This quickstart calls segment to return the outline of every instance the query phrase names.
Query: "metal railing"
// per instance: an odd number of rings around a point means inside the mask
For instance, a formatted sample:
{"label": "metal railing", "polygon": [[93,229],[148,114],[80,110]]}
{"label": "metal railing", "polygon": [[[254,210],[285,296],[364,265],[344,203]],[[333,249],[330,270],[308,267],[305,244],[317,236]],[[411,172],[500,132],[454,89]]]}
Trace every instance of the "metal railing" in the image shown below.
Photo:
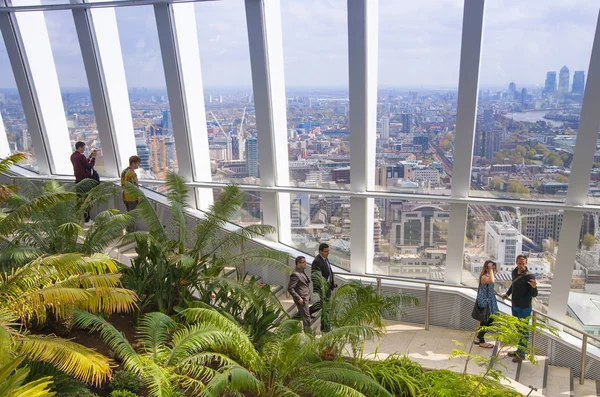
{"label": "metal railing", "polygon": [[[421,285],[424,285],[425,295],[425,303],[424,308],[425,312],[424,323],[424,328],[427,332],[430,327],[430,318],[431,286],[438,287],[444,287],[452,290],[463,289],[476,292],[478,288],[461,285],[456,285],[428,280],[406,278],[373,274],[365,274],[346,272],[340,272],[334,274],[339,277],[351,277],[363,279],[373,279],[376,287],[377,293],[381,295],[383,281],[389,281]],[[593,340],[600,343],[600,338],[583,331],[561,321],[551,317],[533,308],[532,313],[532,321],[541,321],[537,318],[541,317],[552,323],[561,325],[578,334],[582,334],[580,384],[584,384],[588,340]],[[8,177],[14,179],[41,180],[52,179],[65,180],[69,180],[73,178],[55,178],[11,176]],[[259,241],[254,240],[253,243],[269,249],[273,249],[273,247]],[[531,338],[531,346],[535,348],[536,336],[535,331]],[[502,299],[501,304],[506,304]],[[246,267],[245,260],[243,266]],[[287,290],[287,285],[283,285]],[[233,225],[240,226],[230,222]],[[496,293],[497,297],[501,296]],[[154,201],[154,199],[149,200]]]}

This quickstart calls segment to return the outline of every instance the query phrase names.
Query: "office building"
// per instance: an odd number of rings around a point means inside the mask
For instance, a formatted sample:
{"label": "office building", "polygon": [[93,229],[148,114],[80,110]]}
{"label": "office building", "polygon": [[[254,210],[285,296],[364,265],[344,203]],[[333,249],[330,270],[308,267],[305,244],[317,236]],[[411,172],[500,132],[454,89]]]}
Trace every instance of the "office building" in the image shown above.
{"label": "office building", "polygon": [[486,254],[493,260],[495,260],[499,268],[498,270],[505,272],[512,271],[515,265],[516,256],[522,254],[522,249],[523,237],[519,230],[507,223],[497,222],[494,221],[485,223],[485,240],[484,245]]}
{"label": "office building", "polygon": [[382,127],[381,128],[381,139],[389,139],[390,135],[390,121],[389,117],[385,116],[383,116],[381,120]]}
{"label": "office building", "polygon": [[585,82],[585,72],[583,71],[575,71],[573,76],[572,93],[578,95],[582,95],[584,94]]}
{"label": "office building", "polygon": [[482,133],[482,156],[489,160],[493,159],[493,155],[500,150],[500,146],[502,141],[502,131],[498,130],[490,129],[485,128]]}
{"label": "office building", "polygon": [[402,133],[405,134],[410,134],[411,130],[412,120],[412,114],[408,113],[401,114],[402,129]]}
{"label": "office building", "polygon": [[259,177],[258,147],[258,143],[256,137],[249,137],[245,143],[246,166],[247,168],[248,176],[253,177]]}
{"label": "office building", "polygon": [[557,87],[557,77],[556,72],[547,72],[545,83],[545,92],[549,93],[553,93],[556,91]]}
{"label": "office building", "polygon": [[147,146],[146,142],[144,138],[135,138],[136,147],[136,151],[141,160],[140,168],[147,170],[151,169],[150,168],[150,151]]}
{"label": "office building", "polygon": [[565,66],[563,66],[560,71],[559,76],[558,91],[562,94],[567,94],[569,91],[570,74],[569,69]]}
{"label": "office building", "polygon": [[393,218],[398,220],[391,223],[391,234],[390,241],[397,246],[415,246],[421,248],[434,247],[443,244],[447,242],[448,233],[449,211],[439,206],[427,205],[412,205],[401,202],[398,214]]}

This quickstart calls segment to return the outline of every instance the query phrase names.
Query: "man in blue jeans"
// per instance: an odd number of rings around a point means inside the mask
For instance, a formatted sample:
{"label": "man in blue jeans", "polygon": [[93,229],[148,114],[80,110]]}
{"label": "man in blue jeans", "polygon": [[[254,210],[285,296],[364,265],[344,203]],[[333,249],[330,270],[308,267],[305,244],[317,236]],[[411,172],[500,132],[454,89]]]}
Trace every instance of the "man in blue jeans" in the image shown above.
{"label": "man in blue jeans", "polygon": [[[538,296],[537,283],[533,274],[528,271],[527,266],[527,257],[524,255],[517,255],[516,262],[517,267],[512,272],[512,283],[507,292],[503,296],[503,300],[512,294],[512,315],[520,319],[530,317],[532,313],[532,298]],[[526,354],[529,334],[526,332],[520,342],[518,350],[508,354],[513,357],[513,362],[521,362]]]}

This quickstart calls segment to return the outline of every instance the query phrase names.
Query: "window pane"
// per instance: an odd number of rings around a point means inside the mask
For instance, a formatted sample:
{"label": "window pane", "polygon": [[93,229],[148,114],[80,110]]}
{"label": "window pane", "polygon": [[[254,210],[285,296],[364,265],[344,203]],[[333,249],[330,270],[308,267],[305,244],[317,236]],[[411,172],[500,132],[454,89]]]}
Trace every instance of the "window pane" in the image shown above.
{"label": "window pane", "polygon": [[4,73],[0,73],[0,101],[0,113],[6,132],[11,153],[24,152],[30,156],[19,165],[34,171],[38,171],[35,155],[31,143],[31,137],[29,133],[19,94],[16,88],[16,84],[3,39],[0,32],[0,70],[5,71]]}
{"label": "window pane", "polygon": [[393,276],[443,281],[444,279],[447,248],[449,218],[450,214],[449,205],[437,202],[412,201],[396,199],[375,199],[374,245],[375,249],[373,268],[375,273]]}
{"label": "window pane", "polygon": [[152,6],[136,6],[134,7],[119,7],[115,9],[131,106],[136,141],[137,155],[142,158],[140,179],[165,179],[167,172],[178,172],[176,151],[171,126],[169,105],[155,19]]}
{"label": "window pane", "polygon": [[471,194],[477,196],[491,196],[518,199],[549,199],[564,202],[577,133],[583,93],[597,17],[597,7],[590,2],[576,1],[577,5],[536,0],[525,3],[517,0],[492,0],[487,5],[484,27],[479,103],[476,126]]}
{"label": "window pane", "polygon": [[86,155],[90,155],[93,150],[97,150],[97,157],[95,165],[95,169],[100,175],[104,175],[104,157],[102,151],[102,145],[99,138],[92,102],[72,14],[68,9],[63,11],[46,11],[44,14],[48,29],[48,33],[58,77],[72,149],[75,150],[75,142],[82,141],[86,144]]}
{"label": "window pane", "polygon": [[347,11],[346,0],[329,0],[309,3],[294,1],[282,2],[283,44],[287,103],[288,143],[290,163],[290,184],[298,186],[306,186],[348,189],[350,181],[349,161],[350,153],[348,115],[349,106],[348,87],[348,56]]}
{"label": "window pane", "polygon": [[[576,258],[567,310],[567,323],[576,328],[587,332],[593,335],[599,335],[600,303],[600,223],[599,213],[595,212],[584,212],[579,248]],[[600,347],[600,342],[588,341]],[[574,333],[578,338],[581,334]],[[567,328],[565,332],[571,332]]]}
{"label": "window pane", "polygon": [[[262,224],[262,210],[261,193],[258,191],[244,191],[244,202],[242,206],[233,216],[229,218],[229,221],[240,226],[246,226],[256,224]],[[221,189],[213,189],[213,193],[214,201],[217,202],[222,191]]]}
{"label": "window pane", "polygon": [[292,247],[314,256],[318,254],[319,243],[327,243],[330,247],[329,261],[334,265],[350,271],[350,232],[351,227],[350,214],[350,198],[345,196],[336,196],[301,193],[291,194]]}
{"label": "window pane", "polygon": [[[400,2],[393,0],[381,0],[379,11],[379,54],[378,111],[376,163],[376,189],[386,191],[450,195],[453,146],[456,114],[463,2],[453,0],[410,2]],[[405,62],[408,55],[410,62]]]}
{"label": "window pane", "polygon": [[259,184],[260,177],[256,128],[254,109],[251,73],[244,3],[240,1],[227,0],[216,2],[203,2],[195,4],[204,89],[205,93],[206,118],[208,126],[209,145],[213,182],[231,182],[249,184]]}
{"label": "window pane", "polygon": [[534,208],[469,205],[463,277],[462,283],[476,288],[484,262],[489,259],[497,263],[497,270],[495,291],[501,294],[505,292],[511,284],[511,272],[516,268],[516,255],[523,254],[528,257],[527,267],[529,271],[536,275],[538,290],[538,297],[534,298],[533,308],[546,314],[556,261],[556,257],[559,247],[560,235],[562,224],[562,211],[553,211]]}

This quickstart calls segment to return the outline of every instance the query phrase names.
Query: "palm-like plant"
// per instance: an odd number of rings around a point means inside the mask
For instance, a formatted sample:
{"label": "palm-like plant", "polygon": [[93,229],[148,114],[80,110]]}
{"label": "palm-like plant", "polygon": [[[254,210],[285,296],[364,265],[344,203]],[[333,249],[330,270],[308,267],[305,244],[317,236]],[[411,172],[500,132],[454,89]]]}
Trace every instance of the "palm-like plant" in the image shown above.
{"label": "palm-like plant", "polygon": [[125,368],[140,375],[153,396],[171,396],[180,391],[188,391],[200,396],[213,397],[228,395],[240,395],[244,392],[253,392],[263,397],[313,395],[320,396],[392,396],[371,378],[352,365],[342,362],[322,362],[318,355],[319,343],[303,332],[298,322],[293,320],[284,321],[261,351],[257,350],[244,330],[228,318],[209,307],[185,309],[182,313],[188,325],[178,326],[174,320],[162,313],[150,313],[142,318],[138,332],[138,343],[142,348],[137,353],[124,336],[102,317],[80,311],[76,312],[74,321],[78,325],[99,333],[123,362]]}
{"label": "palm-like plant", "polygon": [[97,313],[106,314],[129,311],[135,307],[135,294],[131,291],[120,288],[118,268],[115,262],[105,255],[97,254],[90,257],[85,257],[79,254],[65,254],[39,258],[9,273],[0,273],[0,363],[4,363],[15,357],[22,355],[32,360],[50,363],[66,373],[83,381],[101,384],[110,374],[109,360],[95,351],[68,340],[51,335],[35,335],[27,332],[26,327],[34,323],[41,327],[46,321],[50,313],[56,321],[69,320],[74,309],[81,308]]}
{"label": "palm-like plant", "polygon": [[[373,336],[377,337],[383,335],[386,326],[385,319],[398,317],[403,314],[402,308],[412,304],[418,304],[418,299],[411,295],[401,293],[387,294],[378,294],[376,289],[370,285],[365,285],[358,281],[350,281],[336,289],[330,299],[325,299],[323,303],[325,314],[329,316],[330,325],[333,333],[337,329],[346,329],[347,327],[362,326],[368,327],[374,331]],[[340,354],[346,345],[351,345],[353,357],[357,358],[360,352],[360,346],[364,338],[348,332],[346,338],[334,338],[333,343],[328,347],[335,353]],[[321,276],[321,284],[326,288],[327,284]]]}
{"label": "palm-like plant", "polygon": [[26,383],[26,379],[31,369],[24,367],[18,368],[25,358],[24,356],[18,356],[5,363],[0,364],[0,395],[6,397],[52,397],[56,394],[50,391],[49,387],[52,383],[52,377],[47,377],[42,378]]}
{"label": "palm-like plant", "polygon": [[[12,165],[15,165],[26,159],[27,154],[23,153],[15,153],[3,159],[0,159],[0,174],[4,173],[8,171]],[[0,204],[6,202],[13,194],[17,187],[10,185],[0,184]]]}
{"label": "palm-like plant", "polygon": [[[171,222],[167,225],[163,225],[159,216],[153,206],[140,189],[131,184],[125,188],[129,195],[138,198],[139,202],[136,210],[145,221],[148,231],[131,233],[125,237],[126,241],[136,241],[138,257],[131,272],[142,271],[139,267],[148,264],[155,270],[150,275],[155,275],[155,281],[148,284],[165,286],[159,291],[164,301],[159,300],[155,289],[146,288],[137,291],[140,296],[153,297],[155,306],[165,313],[172,313],[174,307],[190,297],[192,293],[200,293],[202,301],[208,301],[208,297],[215,289],[215,283],[220,284],[220,288],[226,288],[227,283],[223,278],[223,269],[227,266],[239,266],[245,261],[276,267],[285,273],[291,270],[286,264],[287,254],[270,249],[262,248],[241,249],[245,242],[254,237],[273,232],[273,227],[264,225],[252,225],[231,230],[227,227],[228,219],[239,210],[243,203],[244,194],[238,187],[231,185],[224,188],[219,198],[204,215],[197,225],[194,231],[190,231],[186,221],[186,202],[189,190],[182,178],[175,174],[168,174],[166,182]],[[173,286],[167,294],[163,290],[168,286]],[[240,273],[240,280],[246,276]]]}
{"label": "palm-like plant", "polygon": [[[47,255],[76,252],[88,255],[103,251],[109,244],[122,236],[123,229],[135,221],[131,215],[119,213],[115,210],[106,210],[97,215],[90,228],[85,230],[82,226],[83,212],[85,208],[104,202],[115,195],[115,188],[112,184],[106,183],[95,186],[95,181],[85,180],[75,186],[71,191],[57,181],[47,181],[41,189],[33,185],[26,186],[22,195],[13,193],[8,201],[8,209],[5,217],[0,220],[0,249],[0,267],[8,270],[12,266],[20,266],[41,255]],[[76,192],[86,190],[91,189],[80,199]]]}

